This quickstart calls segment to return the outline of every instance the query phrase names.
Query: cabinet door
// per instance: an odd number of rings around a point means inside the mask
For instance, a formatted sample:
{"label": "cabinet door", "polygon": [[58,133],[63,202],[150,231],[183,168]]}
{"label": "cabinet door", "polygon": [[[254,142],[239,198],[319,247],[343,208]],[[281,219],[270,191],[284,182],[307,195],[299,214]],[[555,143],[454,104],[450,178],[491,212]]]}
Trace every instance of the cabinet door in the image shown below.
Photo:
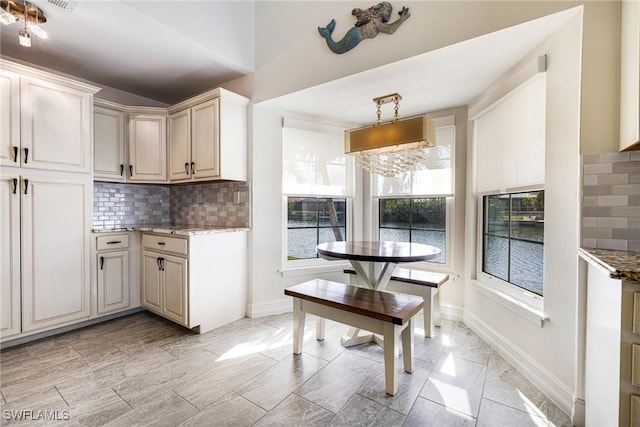
{"label": "cabinet door", "polygon": [[23,332],[41,329],[73,321],[87,319],[90,313],[90,280],[89,243],[92,220],[92,180],[84,178],[58,178],[33,176],[25,174],[22,180],[21,196],[22,200],[22,237],[21,241],[22,287],[22,326]]}
{"label": "cabinet door", "polygon": [[126,177],[125,172],[126,163],[125,154],[125,113],[117,110],[96,106],[94,108],[94,177],[96,180],[117,181],[124,182]]}
{"label": "cabinet door", "polygon": [[188,311],[187,300],[188,296],[187,275],[187,260],[183,258],[167,255],[162,255],[164,259],[163,264],[164,282],[163,289],[164,293],[163,300],[163,315],[172,320],[185,326],[188,326]]}
{"label": "cabinet door", "polygon": [[20,206],[19,175],[0,175],[0,182],[0,338],[5,338],[20,333],[21,329],[20,319],[21,311],[20,284]]}
{"label": "cabinet door", "polygon": [[160,261],[162,257],[162,255],[144,250],[142,262],[142,278],[141,282],[142,286],[141,293],[141,305],[146,308],[161,314],[162,312],[162,292],[161,285],[162,273]]}
{"label": "cabinet door", "polygon": [[98,305],[97,310],[98,314],[102,314],[129,307],[129,294],[130,290],[129,275],[129,251],[99,252],[97,261],[98,271],[97,284],[98,296]]}
{"label": "cabinet door", "polygon": [[140,181],[147,182],[166,181],[167,176],[166,153],[166,117],[157,115],[132,115],[129,120],[129,176],[131,181]]}
{"label": "cabinet door", "polygon": [[621,1],[621,49],[620,110],[620,150],[640,150],[640,1]]}
{"label": "cabinet door", "polygon": [[61,85],[30,78],[21,77],[21,140],[22,144],[21,167],[27,168],[83,172],[91,172],[92,96],[88,93]]}
{"label": "cabinet door", "polygon": [[194,162],[193,179],[199,180],[220,176],[219,135],[219,99],[216,98],[198,105],[192,108],[192,161]]}
{"label": "cabinet door", "polygon": [[188,109],[172,114],[169,119],[169,144],[170,148],[169,155],[169,177],[171,181],[187,180],[191,178],[191,110]]}
{"label": "cabinet door", "polygon": [[15,166],[19,166],[20,132],[20,98],[19,75],[5,70],[0,70],[0,165]]}

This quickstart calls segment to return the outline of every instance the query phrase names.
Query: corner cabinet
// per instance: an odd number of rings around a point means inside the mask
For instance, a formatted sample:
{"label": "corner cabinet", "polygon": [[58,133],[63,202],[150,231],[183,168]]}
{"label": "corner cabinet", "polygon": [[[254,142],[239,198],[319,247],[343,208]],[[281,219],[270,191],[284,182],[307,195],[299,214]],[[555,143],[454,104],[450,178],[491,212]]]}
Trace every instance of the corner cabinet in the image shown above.
{"label": "corner cabinet", "polygon": [[111,107],[103,102],[96,100],[94,103],[94,179],[117,182],[126,182],[126,174],[128,166],[126,152],[126,113],[120,109]]}
{"label": "corner cabinet", "polygon": [[229,91],[218,88],[177,104],[169,108],[169,181],[174,182],[223,180],[245,181],[247,177],[247,111],[248,99]]}
{"label": "corner cabinet", "polygon": [[203,233],[181,236],[152,233],[143,233],[141,243],[142,249],[141,306],[151,311],[199,333],[204,333],[246,316],[247,290],[246,265],[247,251],[246,232],[225,232]]}
{"label": "corner cabinet", "polygon": [[640,1],[624,0],[621,4],[621,64],[620,97],[620,151],[640,150]]}
{"label": "corner cabinet", "polygon": [[167,176],[166,114],[152,114],[148,113],[138,114],[134,113],[128,115],[129,141],[128,139],[129,152],[128,179],[133,182],[167,182]]}

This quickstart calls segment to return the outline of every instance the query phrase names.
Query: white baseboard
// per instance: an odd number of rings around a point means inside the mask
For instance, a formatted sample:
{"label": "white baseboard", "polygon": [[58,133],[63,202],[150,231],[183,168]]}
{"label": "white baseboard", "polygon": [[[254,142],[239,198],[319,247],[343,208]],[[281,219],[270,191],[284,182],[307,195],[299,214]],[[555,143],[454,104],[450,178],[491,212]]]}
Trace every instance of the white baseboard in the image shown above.
{"label": "white baseboard", "polygon": [[534,385],[538,388],[547,396],[563,411],[567,414],[572,415],[575,413],[577,403],[574,399],[574,395],[573,391],[531,357],[520,349],[475,315],[465,309],[464,314],[464,323],[469,327],[520,372]]}
{"label": "white baseboard", "polygon": [[441,312],[441,317],[445,319],[456,321],[463,321],[464,310],[462,307],[443,304],[442,303],[440,308]]}
{"label": "white baseboard", "polygon": [[292,311],[292,301],[289,297],[288,299],[282,301],[269,303],[257,304],[247,304],[247,316],[251,318],[256,318],[286,313]]}

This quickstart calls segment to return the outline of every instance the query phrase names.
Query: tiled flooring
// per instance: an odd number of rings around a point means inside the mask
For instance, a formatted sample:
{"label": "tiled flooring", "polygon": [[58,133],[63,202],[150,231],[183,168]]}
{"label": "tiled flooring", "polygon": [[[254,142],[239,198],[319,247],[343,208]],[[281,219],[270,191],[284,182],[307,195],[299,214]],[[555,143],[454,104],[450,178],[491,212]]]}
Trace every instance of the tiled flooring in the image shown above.
{"label": "tiled flooring", "polygon": [[[367,344],[346,349],[339,344],[339,337],[347,330],[344,325],[328,322],[325,342],[317,342],[313,334],[314,319],[308,315],[304,353],[298,356],[292,356],[291,314],[241,320],[206,334],[198,335],[151,314],[140,313],[19,347],[4,350],[1,354],[1,385],[2,424],[72,426],[251,426],[539,426],[570,426],[569,418],[555,405],[462,323],[445,321],[434,338],[424,338],[420,326],[416,328],[414,372],[406,375],[399,362],[399,392],[393,397],[384,394],[383,351],[376,344]],[[19,422],[14,419],[18,413],[33,419]],[[43,421],[47,417],[58,420]]]}

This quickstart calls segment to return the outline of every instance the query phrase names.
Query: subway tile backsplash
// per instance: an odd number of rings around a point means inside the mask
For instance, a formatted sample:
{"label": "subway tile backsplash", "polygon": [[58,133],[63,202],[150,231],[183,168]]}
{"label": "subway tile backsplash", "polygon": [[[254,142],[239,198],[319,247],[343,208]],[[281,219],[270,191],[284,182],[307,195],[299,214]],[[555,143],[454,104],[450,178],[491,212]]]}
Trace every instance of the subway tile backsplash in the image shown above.
{"label": "subway tile backsplash", "polygon": [[222,182],[185,185],[142,185],[94,182],[94,210],[93,227],[98,229],[103,228],[119,228],[152,225],[178,225],[202,227],[228,227],[233,228],[250,227],[249,199],[250,185],[245,182]]}
{"label": "subway tile backsplash", "polygon": [[614,249],[640,252],[640,152],[630,152],[626,153],[592,154],[583,156],[583,195],[582,218],[582,246],[588,248]]}

